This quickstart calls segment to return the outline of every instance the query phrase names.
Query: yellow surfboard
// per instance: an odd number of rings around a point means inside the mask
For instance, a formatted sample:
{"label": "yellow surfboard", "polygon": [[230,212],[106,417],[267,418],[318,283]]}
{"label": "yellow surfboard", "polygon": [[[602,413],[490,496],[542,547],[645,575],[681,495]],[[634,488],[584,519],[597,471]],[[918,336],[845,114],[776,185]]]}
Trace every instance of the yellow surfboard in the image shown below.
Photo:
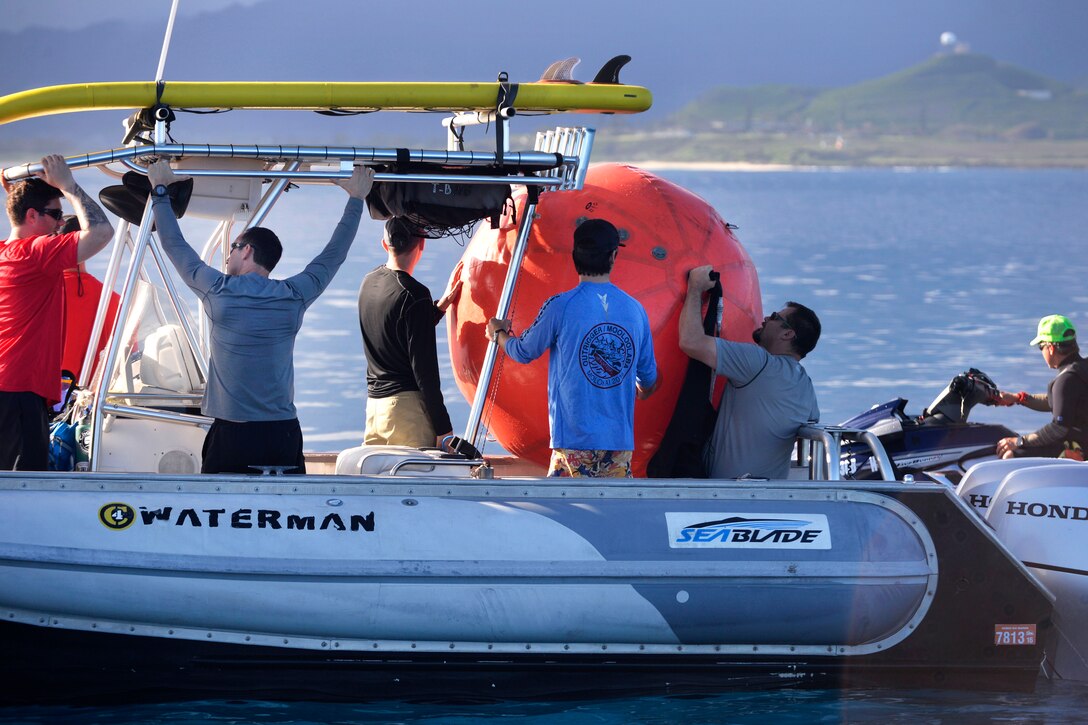
{"label": "yellow surfboard", "polygon": [[[164,84],[161,102],[175,109],[263,109],[365,111],[484,111],[496,108],[500,83],[418,82],[211,82],[169,81]],[[0,125],[34,117],[93,110],[131,110],[149,107],[156,103],[156,82],[102,82],[51,86],[14,93],[0,98]],[[519,112],[548,113],[640,113],[650,108],[653,96],[646,88],[621,84],[595,83],[530,82],[517,84],[512,106]]]}

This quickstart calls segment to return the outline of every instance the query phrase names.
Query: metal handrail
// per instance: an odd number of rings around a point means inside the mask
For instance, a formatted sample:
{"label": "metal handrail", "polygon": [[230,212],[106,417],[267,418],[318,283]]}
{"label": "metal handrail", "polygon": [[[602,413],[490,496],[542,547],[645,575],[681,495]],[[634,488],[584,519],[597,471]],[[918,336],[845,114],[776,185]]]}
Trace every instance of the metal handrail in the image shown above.
{"label": "metal handrail", "polygon": [[[497,319],[506,319],[512,304],[513,296],[522,262],[527,249],[532,224],[535,214],[536,204],[527,200],[522,216],[514,246],[495,314]],[[497,338],[489,340],[486,349],[463,438],[471,442],[473,446],[480,448],[479,437],[483,411],[492,382],[492,378],[499,352]]]}
{"label": "metal handrail", "polygon": [[[389,181],[415,183],[457,183],[494,185],[511,183],[552,187],[562,186],[562,181],[553,177],[541,176],[470,175],[449,173],[413,174],[378,172],[373,175],[374,181]],[[286,168],[281,170],[267,170],[253,169],[249,170],[177,169],[182,175],[195,177],[244,178],[258,178],[264,180],[280,180],[284,183],[293,180],[329,180],[350,178],[352,171],[350,159],[345,159],[348,169],[316,171]],[[146,169],[129,160],[121,160],[125,166],[140,173],[146,173]]]}
{"label": "metal handrail", "polygon": [[417,458],[407,458],[399,461],[390,468],[390,475],[397,475],[401,468],[412,465],[429,465],[433,468],[437,466],[451,464],[457,466],[475,467],[485,462],[481,459],[438,459],[423,457]]}
{"label": "metal handrail", "polygon": [[[355,147],[257,145],[156,143],[68,157],[64,160],[71,169],[125,162],[144,157],[183,156],[322,161],[328,162],[349,161],[373,164],[393,164],[406,160],[411,163],[426,163],[452,167],[485,167],[499,164],[497,152]],[[575,168],[582,160],[578,156],[540,151],[503,152],[501,165],[506,169],[525,172],[546,171],[562,167]],[[326,172],[273,170],[229,171],[194,169],[184,173],[195,176],[250,176],[264,178],[348,178],[351,172],[333,171]],[[511,183],[512,176],[479,176],[448,174],[377,174],[375,180],[420,182],[453,181],[468,183]],[[41,163],[30,163],[5,168],[2,173],[10,181],[28,178],[43,171]],[[558,185],[552,176],[533,177],[515,177],[518,183],[530,183],[548,186]]]}
{"label": "metal handrail", "polygon": [[107,402],[122,400],[154,400],[179,401],[191,401],[189,400],[201,401],[203,397],[203,393],[143,393],[110,392],[106,396]]}
{"label": "metal handrail", "polygon": [[798,439],[816,444],[810,454],[809,469],[812,480],[842,481],[840,466],[842,443],[844,438],[863,443],[869,448],[877,465],[882,481],[895,481],[894,469],[885,449],[877,436],[868,430],[810,423],[798,429]]}
{"label": "metal handrail", "polygon": [[127,417],[162,421],[185,424],[197,427],[207,427],[211,425],[214,419],[209,417],[180,413],[106,403],[101,408],[103,414],[123,415]]}
{"label": "metal handrail", "polygon": [[[89,460],[91,471],[98,471],[100,457],[102,434],[105,415],[103,411],[105,399],[101,392],[108,390],[113,372],[117,367],[121,345],[119,331],[115,329],[106,348],[107,353],[102,368],[101,388],[96,396],[91,410],[92,430]],[[136,240],[133,245],[128,269],[120,296],[120,302],[115,324],[123,327],[132,310],[134,294],[139,277],[145,251],[150,244],[151,226],[151,210],[150,204],[145,208]]]}

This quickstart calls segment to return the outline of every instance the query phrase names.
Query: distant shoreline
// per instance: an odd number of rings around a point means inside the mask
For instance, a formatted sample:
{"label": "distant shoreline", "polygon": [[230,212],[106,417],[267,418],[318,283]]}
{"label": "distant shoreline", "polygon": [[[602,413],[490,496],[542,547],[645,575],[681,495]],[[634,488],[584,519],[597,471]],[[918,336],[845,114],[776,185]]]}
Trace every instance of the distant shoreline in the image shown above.
{"label": "distant shoreline", "polygon": [[690,162],[659,160],[647,160],[635,162],[621,162],[649,170],[705,171],[710,172],[769,172],[792,171],[807,171],[818,170],[822,167],[813,166],[771,163],[761,163],[737,161],[727,162]]}
{"label": "distant shoreline", "polygon": [[715,171],[805,171],[819,169],[948,169],[957,168],[1088,169],[1088,139],[973,139],[948,136],[872,135],[840,136],[833,143],[820,136],[762,133],[693,132],[676,138],[658,138],[646,133],[632,133],[603,136],[595,142],[596,159],[645,159],[637,163],[663,168]]}
{"label": "distant shoreline", "polygon": [[[652,171],[670,171],[750,173],[785,172],[839,172],[859,170],[945,171],[967,169],[1048,170],[1085,170],[1086,166],[1070,165],[1058,165],[953,163],[941,164],[937,163],[861,164],[802,164],[768,163],[741,161],[675,161],[664,159],[634,160],[606,158],[592,161],[593,165],[608,163],[622,163]],[[28,163],[34,163],[38,159],[10,156],[0,152],[0,169]]]}
{"label": "distant shoreline", "polygon": [[691,162],[660,160],[646,160],[634,161],[610,159],[592,161],[592,165],[608,163],[621,163],[652,171],[738,172],[764,173],[769,172],[840,172],[869,170],[946,172],[953,170],[985,169],[1002,170],[1058,170],[1083,171],[1086,167],[1051,165],[1053,166],[989,164],[914,164],[906,163],[891,165],[847,164],[828,165],[812,164],[791,164],[744,162]]}

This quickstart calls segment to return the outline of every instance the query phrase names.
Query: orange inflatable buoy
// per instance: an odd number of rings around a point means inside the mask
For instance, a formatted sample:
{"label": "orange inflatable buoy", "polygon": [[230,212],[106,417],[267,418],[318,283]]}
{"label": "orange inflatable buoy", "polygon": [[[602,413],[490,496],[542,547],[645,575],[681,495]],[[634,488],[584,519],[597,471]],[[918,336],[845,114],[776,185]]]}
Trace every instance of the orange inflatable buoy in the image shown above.
{"label": "orange inflatable buoy", "polygon": [[[723,338],[748,342],[762,315],[758,278],[748,254],[716,211],[699,196],[648,172],[628,165],[604,164],[591,167],[582,191],[542,193],[512,303],[511,318],[515,332],[528,328],[547,298],[579,283],[571,258],[574,228],[585,218],[606,218],[618,228],[625,245],[620,251],[610,280],[645,306],[651,326],[661,386],[651,398],[635,403],[634,475],[644,477],[647,463],[657,449],[675,407],[689,358],[678,348],[678,322],[690,268],[709,263],[720,273],[724,293]],[[464,285],[448,316],[451,357],[457,385],[468,401],[474,398],[488,340],[485,335],[486,321],[495,315],[526,198],[525,192],[515,195],[516,215],[504,215],[498,230],[484,223],[474,236],[454,274]],[[482,421],[505,449],[518,456],[546,466],[550,454],[547,400],[547,354],[528,365],[513,363],[500,352]]]}

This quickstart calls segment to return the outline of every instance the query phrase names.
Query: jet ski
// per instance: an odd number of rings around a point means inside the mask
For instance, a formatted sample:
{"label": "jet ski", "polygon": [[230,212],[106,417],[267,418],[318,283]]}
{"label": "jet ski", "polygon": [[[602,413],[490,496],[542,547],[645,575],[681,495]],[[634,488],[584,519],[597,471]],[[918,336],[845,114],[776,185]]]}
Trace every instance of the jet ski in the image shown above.
{"label": "jet ski", "polygon": [[[878,405],[843,422],[841,427],[867,430],[878,437],[891,459],[897,479],[931,480],[953,485],[958,484],[967,468],[978,462],[995,458],[995,446],[999,439],[1017,434],[1002,424],[968,422],[968,414],[977,405],[996,405],[999,399],[999,389],[989,376],[977,369],[971,368],[955,376],[920,415],[912,416],[905,413],[907,399],[897,398]],[[840,462],[842,477],[846,479],[863,480],[880,478],[876,463],[868,448],[859,444],[844,445]]]}

